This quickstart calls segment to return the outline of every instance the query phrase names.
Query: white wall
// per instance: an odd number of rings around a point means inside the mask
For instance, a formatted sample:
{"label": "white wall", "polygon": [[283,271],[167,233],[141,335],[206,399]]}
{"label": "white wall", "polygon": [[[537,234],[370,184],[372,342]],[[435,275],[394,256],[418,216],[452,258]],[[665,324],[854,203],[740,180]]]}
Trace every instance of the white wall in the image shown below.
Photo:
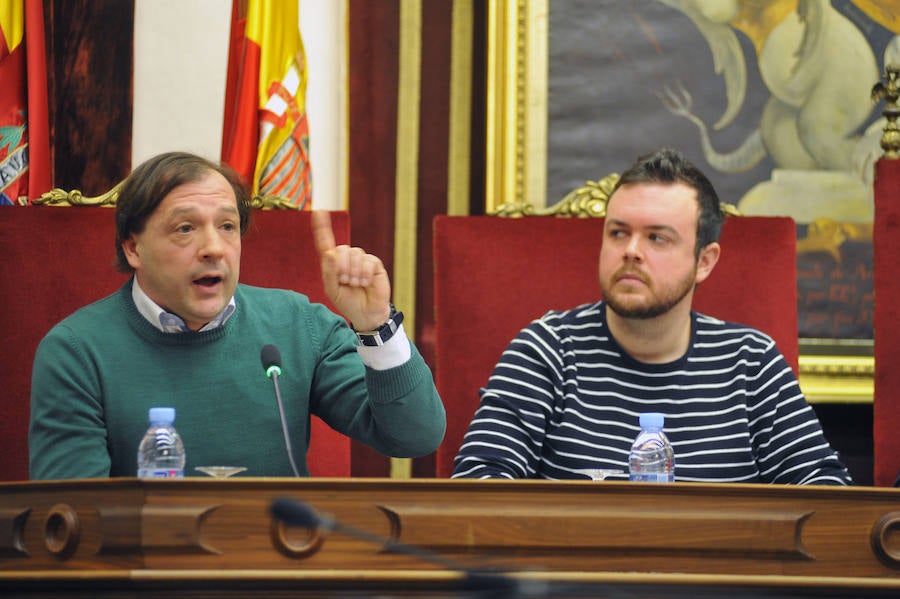
{"label": "white wall", "polygon": [[313,175],[313,204],[315,208],[344,209],[348,206],[347,189],[348,120],[347,69],[347,29],[346,0],[300,0],[300,15],[301,33],[306,51],[309,74],[307,93],[307,105],[310,133],[310,150]]}
{"label": "white wall", "polygon": [[[155,154],[172,150],[187,150],[217,161],[220,157],[231,6],[231,0],[135,0],[134,89],[132,164],[136,165]],[[300,22],[309,70],[307,105],[310,130],[310,149],[313,178],[313,203],[316,208],[339,209],[346,206],[346,23],[346,0],[302,0],[300,4]]]}

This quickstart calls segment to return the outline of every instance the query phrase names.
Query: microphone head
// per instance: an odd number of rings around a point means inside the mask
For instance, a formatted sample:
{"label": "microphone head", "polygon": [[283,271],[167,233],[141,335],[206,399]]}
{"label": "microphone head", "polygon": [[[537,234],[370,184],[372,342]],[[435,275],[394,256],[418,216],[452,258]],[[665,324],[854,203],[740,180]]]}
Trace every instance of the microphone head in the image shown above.
{"label": "microphone head", "polygon": [[262,347],[260,356],[263,367],[266,372],[267,376],[271,377],[273,371],[280,375],[281,373],[281,357],[280,352],[276,346],[272,344],[268,344]]}
{"label": "microphone head", "polygon": [[293,526],[299,526],[314,530],[323,524],[322,520],[312,508],[306,504],[289,498],[278,498],[273,501],[270,508],[270,512],[274,518],[280,521]]}

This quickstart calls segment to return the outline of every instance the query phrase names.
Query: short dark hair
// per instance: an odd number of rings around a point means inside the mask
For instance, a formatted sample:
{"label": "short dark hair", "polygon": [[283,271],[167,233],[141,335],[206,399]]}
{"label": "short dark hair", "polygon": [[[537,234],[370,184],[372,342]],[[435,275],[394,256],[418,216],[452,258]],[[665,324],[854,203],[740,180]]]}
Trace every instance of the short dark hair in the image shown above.
{"label": "short dark hair", "polygon": [[239,215],[241,236],[246,230],[251,216],[250,192],[238,174],[227,165],[216,163],[196,155],[184,152],[169,152],[152,157],[141,164],[125,179],[119,192],[115,207],[117,268],[121,272],[129,273],[134,271],[126,257],[121,245],[134,234],[143,232],[148,219],[167,195],[175,188],[185,184],[200,181],[211,172],[220,173],[229,183],[234,191]]}
{"label": "short dark hair", "polygon": [[708,178],[678,150],[670,148],[662,148],[651,153],[641,156],[621,175],[609,197],[610,202],[616,191],[624,185],[646,183],[664,183],[668,184],[683,183],[696,191],[699,212],[695,253],[699,258],[700,250],[710,243],[718,241],[725,218],[717,193]]}

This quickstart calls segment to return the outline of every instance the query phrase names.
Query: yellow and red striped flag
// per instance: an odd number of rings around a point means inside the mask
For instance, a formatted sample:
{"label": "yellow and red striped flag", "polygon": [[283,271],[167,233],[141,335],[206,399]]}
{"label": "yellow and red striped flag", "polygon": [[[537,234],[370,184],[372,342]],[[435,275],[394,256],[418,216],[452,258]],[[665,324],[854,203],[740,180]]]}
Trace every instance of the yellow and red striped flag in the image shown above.
{"label": "yellow and red striped flag", "polygon": [[0,4],[0,204],[26,204],[51,188],[46,60],[42,0],[3,0]]}
{"label": "yellow and red striped flag", "polygon": [[230,43],[223,135],[222,160],[243,175],[251,185],[254,194],[278,196],[287,199],[301,209],[311,209],[312,197],[308,125],[305,102],[307,80],[306,59],[299,30],[299,10],[297,1],[233,0],[232,17],[232,35]]}

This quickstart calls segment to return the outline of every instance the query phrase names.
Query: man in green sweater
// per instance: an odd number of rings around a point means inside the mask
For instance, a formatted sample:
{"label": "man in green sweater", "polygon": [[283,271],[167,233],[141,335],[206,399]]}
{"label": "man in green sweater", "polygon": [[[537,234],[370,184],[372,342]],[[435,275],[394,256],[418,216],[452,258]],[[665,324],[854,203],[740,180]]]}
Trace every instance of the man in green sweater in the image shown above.
{"label": "man in green sweater", "polygon": [[40,343],[33,366],[29,445],[31,479],[55,479],[136,475],[137,448],[148,425],[148,409],[159,405],[174,406],[187,453],[186,473],[198,466],[217,464],[244,466],[248,476],[292,476],[293,470],[285,445],[271,381],[261,372],[260,349],[269,343],[279,347],[283,362],[279,383],[299,473],[308,476],[306,464],[310,413],[318,416],[335,429],[392,457],[411,457],[431,453],[443,439],[446,417],[427,365],[404,333],[401,316],[390,303],[390,282],[381,260],[357,248],[336,245],[327,212],[313,214],[313,232],[320,257],[325,291],[332,303],[352,324],[297,292],[239,285],[241,238],[250,218],[249,192],[232,170],[188,153],[167,153],[143,162],[122,184],[116,210],[118,268],[134,275],[115,293],[75,312],[54,327]]}

